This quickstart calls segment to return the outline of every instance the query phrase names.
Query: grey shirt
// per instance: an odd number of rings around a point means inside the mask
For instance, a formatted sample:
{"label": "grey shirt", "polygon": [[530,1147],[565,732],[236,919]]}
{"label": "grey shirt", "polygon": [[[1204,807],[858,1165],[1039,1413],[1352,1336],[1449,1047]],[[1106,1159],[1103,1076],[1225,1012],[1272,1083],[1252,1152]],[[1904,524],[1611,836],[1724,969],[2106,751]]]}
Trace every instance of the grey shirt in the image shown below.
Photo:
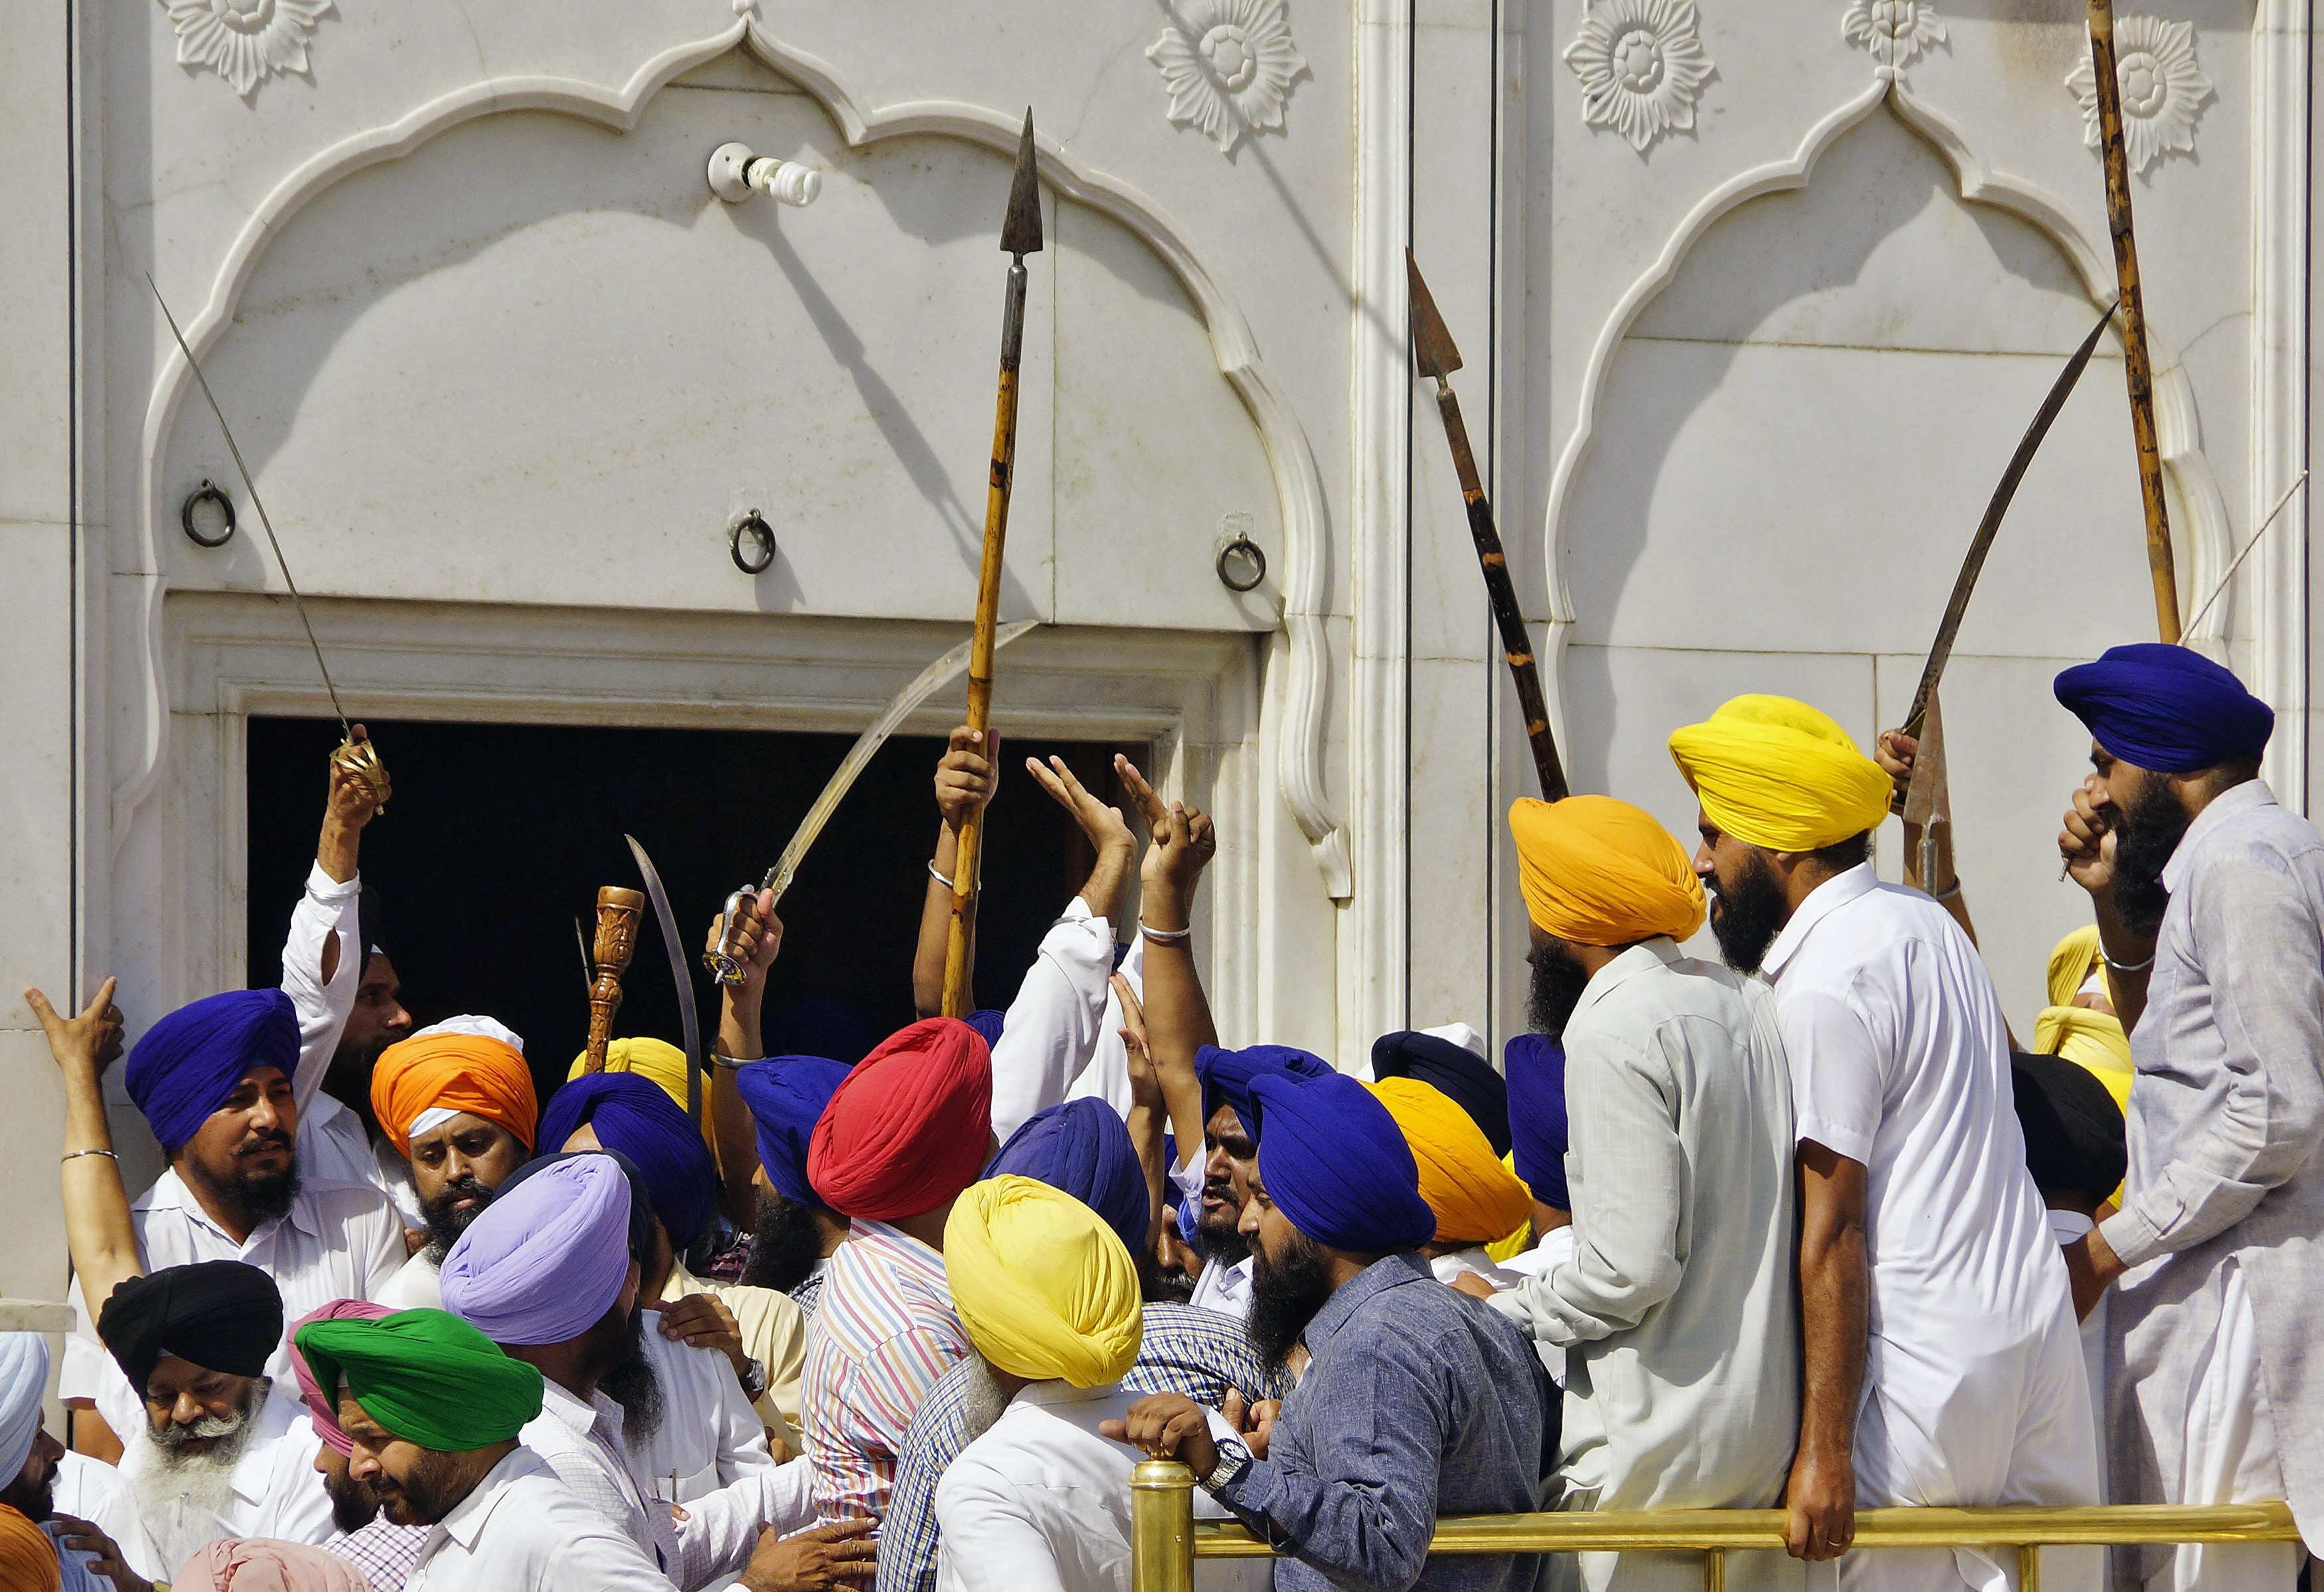
{"label": "grey shirt", "polygon": [[2254,779],[2215,797],[2194,820],[2163,873],[2172,897],[2161,926],[2146,1005],[2131,1038],[2136,1072],[2127,1113],[2130,1158],[2125,1206],[2100,1230],[2128,1269],[2108,1315],[2113,1488],[2116,1502],[2169,1502],[2162,1478],[2178,1475],[2187,1387],[2201,1371],[2218,1330],[2218,1292],[2201,1283],[2231,1259],[2246,1275],[2289,1501],[2310,1550],[2324,1551],[2324,1351],[2313,1326],[2315,1302],[2324,1296],[2324,1167],[2314,1154],[2324,1129],[2324,836]]}
{"label": "grey shirt", "polygon": [[1291,1559],[1277,1562],[1278,1592],[1320,1592],[1326,1587],[1444,1592],[1521,1592],[1533,1585],[1539,1560],[1529,1555],[1425,1557],[1436,1515],[1526,1512],[1536,1506],[1548,1386],[1539,1362],[1517,1330],[1481,1303],[1435,1282],[1426,1261],[1412,1252],[1387,1256],[1336,1290],[1303,1334],[1312,1361],[1273,1426],[1269,1455],[1217,1490],[1217,1497]]}

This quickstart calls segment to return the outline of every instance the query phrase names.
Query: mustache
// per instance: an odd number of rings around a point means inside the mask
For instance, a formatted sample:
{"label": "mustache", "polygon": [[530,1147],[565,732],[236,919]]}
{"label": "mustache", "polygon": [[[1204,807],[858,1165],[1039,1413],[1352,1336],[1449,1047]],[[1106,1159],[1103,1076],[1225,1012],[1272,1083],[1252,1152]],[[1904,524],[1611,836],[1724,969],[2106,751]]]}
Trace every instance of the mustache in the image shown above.
{"label": "mustache", "polygon": [[238,1146],[235,1152],[237,1156],[252,1154],[264,1148],[290,1148],[292,1142],[290,1135],[280,1130],[266,1130],[252,1134]]}

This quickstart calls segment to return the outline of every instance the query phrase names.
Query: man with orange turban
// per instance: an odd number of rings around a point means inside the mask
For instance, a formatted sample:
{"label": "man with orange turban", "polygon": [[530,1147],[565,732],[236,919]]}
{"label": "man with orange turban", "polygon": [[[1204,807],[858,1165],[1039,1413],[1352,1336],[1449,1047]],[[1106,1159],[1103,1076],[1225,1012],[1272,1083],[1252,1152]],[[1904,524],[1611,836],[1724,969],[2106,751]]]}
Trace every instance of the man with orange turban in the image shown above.
{"label": "man with orange turban", "polygon": [[1466,1110],[1436,1087],[1410,1077],[1388,1077],[1368,1086],[1388,1109],[1413,1154],[1419,1171],[1420,1193],[1437,1219],[1434,1238],[1421,1247],[1440,1281],[1449,1282],[1466,1273],[1499,1285],[1514,1284],[1517,1276],[1494,1265],[1484,1247],[1517,1232],[1531,1217],[1531,1196],[1526,1185],[1496,1156],[1486,1135]]}
{"label": "man with orange turban", "polygon": [[446,1255],[507,1177],[524,1163],[537,1144],[538,1107],[530,1072],[517,1035],[490,1017],[466,1015],[427,1028],[384,1049],[373,1066],[370,1103],[384,1145],[408,1163],[410,1184],[428,1233],[428,1242],[379,1293],[379,1302],[393,1309],[441,1308],[437,1275]]}
{"label": "man with orange turban", "polygon": [[807,1357],[802,1399],[818,1515],[825,1520],[884,1513],[907,1429],[927,1391],[969,1350],[946,1279],[943,1237],[954,1201],[976,1179],[991,1153],[991,1068],[987,1043],[964,1021],[940,1017],[916,1022],[890,1037],[854,1067],[834,1093],[810,1136],[807,1173],[823,1204],[851,1219],[850,1237],[832,1258]]}
{"label": "man with orange turban", "polygon": [[[2087,1505],[2098,1502],[2097,1437],[2063,1261],[2030,1174],[2015,1108],[2007,1030],[1987,970],[1960,924],[1931,897],[1877,879],[1868,852],[1894,786],[1829,716],[1790,698],[1747,695],[1670,736],[1670,753],[1701,805],[1695,870],[1715,895],[1711,925],[1730,967],[1762,973],[1771,989],[1791,1078],[1800,1193],[1798,1265],[1804,1370],[1797,1451],[1784,1492],[1790,1551],[1812,1560],[1846,1553],[1859,1505]],[[2000,1583],[2006,1569],[1988,1554],[1965,1548],[1853,1555],[1839,1564],[1840,1587],[1950,1591]],[[2052,1585],[2092,1586],[2093,1559],[2054,1554]]]}
{"label": "man with orange turban", "polygon": [[[1646,812],[1607,796],[1575,796],[1553,804],[1520,799],[1509,813],[1532,937],[1531,1026],[1563,1044],[1569,1145],[1564,1164],[1574,1243],[1561,1259],[1503,1293],[1465,1276],[1455,1284],[1490,1302],[1542,1343],[1566,1350],[1569,1373],[1558,1472],[1562,1507],[1602,1510],[1768,1507],[1780,1497],[1796,1431],[1798,1304],[1791,1265],[1794,1201],[1791,1091],[1771,999],[1730,970],[1684,956],[1678,944],[1703,924],[1704,896],[1683,847]],[[1565,1556],[1545,1560],[1546,1576],[1560,1586],[1631,1588],[1696,1582],[1700,1567],[1680,1555]]]}

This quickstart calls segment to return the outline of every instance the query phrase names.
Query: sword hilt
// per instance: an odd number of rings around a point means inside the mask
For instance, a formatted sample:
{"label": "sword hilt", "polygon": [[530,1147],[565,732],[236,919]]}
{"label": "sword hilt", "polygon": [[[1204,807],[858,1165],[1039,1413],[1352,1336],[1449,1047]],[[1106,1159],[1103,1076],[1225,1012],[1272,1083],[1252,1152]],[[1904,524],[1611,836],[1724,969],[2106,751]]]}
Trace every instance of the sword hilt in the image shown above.
{"label": "sword hilt", "polygon": [[334,752],[331,760],[334,767],[345,769],[364,781],[373,798],[375,811],[383,813],[392,787],[383,761],[369,739],[357,740],[350,733]]}
{"label": "sword hilt", "polygon": [[747,883],[726,897],[719,916],[716,944],[704,953],[704,962],[721,986],[737,987],[745,981],[746,969],[740,954],[741,947],[735,943],[735,927],[741,914],[761,888]]}

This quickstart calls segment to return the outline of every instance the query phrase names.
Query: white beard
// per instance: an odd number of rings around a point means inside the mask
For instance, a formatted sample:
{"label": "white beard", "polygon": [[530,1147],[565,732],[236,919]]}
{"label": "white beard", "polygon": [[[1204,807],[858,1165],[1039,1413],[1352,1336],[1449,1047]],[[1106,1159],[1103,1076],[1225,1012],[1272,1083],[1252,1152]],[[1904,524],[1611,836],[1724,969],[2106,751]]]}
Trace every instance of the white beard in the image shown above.
{"label": "white beard", "polygon": [[965,1437],[973,1441],[996,1423],[1010,1403],[1011,1394],[998,1379],[989,1363],[973,1351],[964,1363],[968,1367],[956,1413]]}
{"label": "white beard", "polygon": [[237,1535],[223,1518],[234,1501],[233,1472],[255,1431],[255,1416],[267,1394],[263,1380],[256,1385],[239,1429],[201,1454],[173,1455],[152,1438],[150,1425],[125,1452],[118,1474],[118,1486],[132,1508],[165,1575],[185,1563],[212,1541]]}

